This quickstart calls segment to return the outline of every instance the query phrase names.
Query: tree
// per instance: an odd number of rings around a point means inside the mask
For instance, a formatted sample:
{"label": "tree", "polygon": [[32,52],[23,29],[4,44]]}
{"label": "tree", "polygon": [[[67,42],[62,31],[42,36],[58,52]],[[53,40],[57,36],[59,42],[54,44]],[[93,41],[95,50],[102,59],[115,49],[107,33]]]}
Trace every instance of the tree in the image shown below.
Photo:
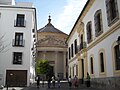
{"label": "tree", "polygon": [[51,72],[53,72],[51,64],[50,66],[49,63],[47,60],[39,60],[36,64],[36,70],[37,74],[41,74],[50,75],[50,77],[53,73]]}

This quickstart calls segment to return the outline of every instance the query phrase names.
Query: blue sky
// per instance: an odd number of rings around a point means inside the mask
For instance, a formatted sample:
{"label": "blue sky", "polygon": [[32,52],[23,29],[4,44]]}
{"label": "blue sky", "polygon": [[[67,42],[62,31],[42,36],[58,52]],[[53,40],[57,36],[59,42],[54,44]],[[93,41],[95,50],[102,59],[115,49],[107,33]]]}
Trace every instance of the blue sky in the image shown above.
{"label": "blue sky", "polygon": [[85,4],[87,0],[16,0],[16,2],[32,2],[34,7],[37,9],[37,26],[38,26],[37,28],[39,29],[45,26],[48,22],[48,16],[51,15],[51,20],[52,18],[51,22],[55,27],[64,32],[68,34],[69,34],[72,29],[73,26],[79,15]]}

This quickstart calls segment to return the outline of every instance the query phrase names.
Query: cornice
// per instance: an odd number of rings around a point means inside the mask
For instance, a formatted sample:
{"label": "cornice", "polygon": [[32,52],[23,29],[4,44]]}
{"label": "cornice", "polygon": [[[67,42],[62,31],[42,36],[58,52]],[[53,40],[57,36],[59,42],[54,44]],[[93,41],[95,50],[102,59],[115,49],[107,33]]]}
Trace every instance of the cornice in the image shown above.
{"label": "cornice", "polygon": [[69,64],[74,61],[74,60],[78,58],[79,57],[75,56],[73,58],[68,61],[68,65]]}

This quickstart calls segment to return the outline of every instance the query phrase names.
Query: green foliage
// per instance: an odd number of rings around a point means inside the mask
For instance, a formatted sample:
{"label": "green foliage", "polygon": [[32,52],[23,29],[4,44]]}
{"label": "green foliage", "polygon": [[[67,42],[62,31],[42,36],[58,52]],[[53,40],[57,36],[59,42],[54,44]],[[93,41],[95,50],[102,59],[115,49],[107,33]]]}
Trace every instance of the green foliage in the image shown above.
{"label": "green foliage", "polygon": [[36,68],[37,74],[47,74],[51,72],[52,68],[49,64],[50,63],[46,60],[39,60],[36,64]]}

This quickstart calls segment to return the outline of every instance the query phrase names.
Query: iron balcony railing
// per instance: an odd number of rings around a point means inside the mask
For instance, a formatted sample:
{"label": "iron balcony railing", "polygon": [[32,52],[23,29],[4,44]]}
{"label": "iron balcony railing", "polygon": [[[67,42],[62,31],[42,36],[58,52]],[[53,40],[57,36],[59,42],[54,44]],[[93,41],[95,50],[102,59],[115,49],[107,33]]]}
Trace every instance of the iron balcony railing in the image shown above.
{"label": "iron balcony railing", "polygon": [[26,20],[20,20],[22,21],[14,20],[14,26],[17,27],[25,27],[26,25]]}
{"label": "iron balcony railing", "polygon": [[78,50],[78,52],[85,48],[86,48],[86,42],[81,42],[80,45],[77,46]]}
{"label": "iron balcony railing", "polygon": [[25,40],[17,40],[13,39],[12,42],[12,46],[17,47],[24,47],[25,45]]}

